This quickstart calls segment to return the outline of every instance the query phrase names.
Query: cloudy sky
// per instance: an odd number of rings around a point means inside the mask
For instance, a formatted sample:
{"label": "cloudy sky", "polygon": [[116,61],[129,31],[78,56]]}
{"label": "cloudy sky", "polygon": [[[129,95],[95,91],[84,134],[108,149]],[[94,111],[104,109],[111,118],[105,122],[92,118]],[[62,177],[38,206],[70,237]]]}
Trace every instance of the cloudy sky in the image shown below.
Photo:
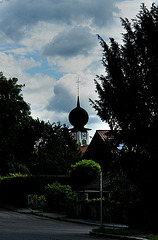
{"label": "cloudy sky", "polygon": [[[120,42],[123,29],[120,23],[120,17],[134,18],[140,9],[140,5],[143,1],[149,9],[153,1],[151,0],[59,0],[0,0],[0,59],[1,65],[0,69],[7,78],[17,77],[20,84],[25,84],[23,91],[24,100],[31,105],[32,116],[39,119],[52,122],[60,121],[69,125],[68,118],[68,113],[76,106],[77,90],[77,80],[80,79],[80,98],[81,106],[88,111],[90,118],[87,127],[92,128],[90,135],[93,135],[96,129],[108,129],[108,125],[100,120],[96,113],[89,103],[89,98],[96,99],[94,80],[96,76],[104,73],[104,69],[101,63],[102,53],[96,34],[101,35],[107,42],[110,36]],[[158,0],[154,2],[158,5]]]}

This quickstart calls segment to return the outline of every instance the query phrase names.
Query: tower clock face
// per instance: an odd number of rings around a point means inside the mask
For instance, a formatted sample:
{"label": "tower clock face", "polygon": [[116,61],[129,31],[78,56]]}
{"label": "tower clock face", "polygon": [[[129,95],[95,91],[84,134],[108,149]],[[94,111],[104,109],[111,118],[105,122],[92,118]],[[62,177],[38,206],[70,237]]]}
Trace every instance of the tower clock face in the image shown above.
{"label": "tower clock face", "polygon": [[86,132],[83,132],[82,135],[82,139],[86,139],[87,137],[87,136]]}
{"label": "tower clock face", "polygon": [[76,139],[76,133],[72,133],[72,136],[75,141]]}

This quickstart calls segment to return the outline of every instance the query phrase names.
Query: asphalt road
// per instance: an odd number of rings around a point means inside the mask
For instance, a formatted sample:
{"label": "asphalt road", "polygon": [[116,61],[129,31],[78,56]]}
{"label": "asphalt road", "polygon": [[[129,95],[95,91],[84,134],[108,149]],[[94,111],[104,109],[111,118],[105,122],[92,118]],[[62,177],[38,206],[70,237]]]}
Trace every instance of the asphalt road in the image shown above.
{"label": "asphalt road", "polygon": [[31,215],[18,213],[1,209],[0,210],[0,240],[72,240],[76,239],[77,240],[89,240],[96,239],[94,240],[99,240],[103,239],[99,237],[94,237],[89,235],[90,230],[94,227],[88,225],[72,223],[61,221],[54,220],[42,217]]}

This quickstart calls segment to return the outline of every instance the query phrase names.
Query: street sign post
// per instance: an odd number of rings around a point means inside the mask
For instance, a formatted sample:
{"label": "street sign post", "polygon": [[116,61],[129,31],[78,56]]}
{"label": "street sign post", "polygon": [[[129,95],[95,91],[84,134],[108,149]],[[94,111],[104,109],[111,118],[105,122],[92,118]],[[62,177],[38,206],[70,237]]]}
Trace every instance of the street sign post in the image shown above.
{"label": "street sign post", "polygon": [[100,224],[102,228],[103,224],[103,203],[102,205],[103,201],[102,202],[103,195],[103,179],[102,172],[101,170],[100,177]]}

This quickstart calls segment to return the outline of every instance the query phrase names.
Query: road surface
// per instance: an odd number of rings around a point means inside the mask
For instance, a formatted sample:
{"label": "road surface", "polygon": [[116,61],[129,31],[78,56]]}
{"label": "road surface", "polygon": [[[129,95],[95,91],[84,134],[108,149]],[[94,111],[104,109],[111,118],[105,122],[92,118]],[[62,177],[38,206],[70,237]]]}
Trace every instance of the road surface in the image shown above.
{"label": "road surface", "polygon": [[94,237],[89,235],[90,230],[93,228],[92,226],[61,221],[54,220],[42,217],[27,214],[23,214],[5,210],[6,209],[0,209],[0,240],[72,240],[76,239],[77,240],[99,240],[103,239],[99,237]]}

